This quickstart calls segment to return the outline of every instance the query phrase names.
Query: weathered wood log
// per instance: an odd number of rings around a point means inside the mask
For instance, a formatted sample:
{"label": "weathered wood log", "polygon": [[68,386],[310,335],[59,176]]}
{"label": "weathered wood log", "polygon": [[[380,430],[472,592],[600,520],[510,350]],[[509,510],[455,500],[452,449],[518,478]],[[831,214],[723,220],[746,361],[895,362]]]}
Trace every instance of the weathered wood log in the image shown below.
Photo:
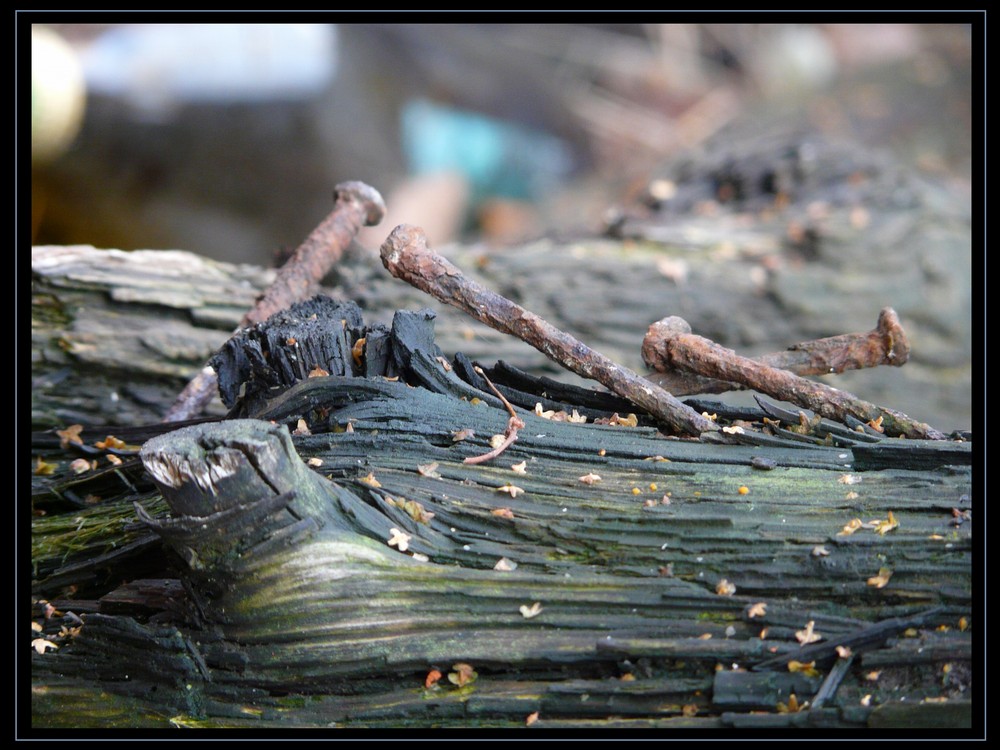
{"label": "weathered wood log", "polygon": [[[81,403],[51,383],[32,394],[36,426],[66,425],[74,415],[95,426],[103,403],[132,405],[117,414],[119,446],[102,430],[36,434],[33,486],[32,583],[37,604],[32,656],[32,720],[35,727],[523,726],[556,727],[758,727],[971,726],[973,718],[971,454],[969,442],[887,440],[824,421],[799,434],[796,415],[697,403],[724,423],[770,420],[783,426],[723,435],[731,444],[665,438],[642,420],[593,424],[620,408],[608,395],[538,379],[500,364],[487,371],[526,423],[516,442],[490,463],[469,466],[463,459],[485,452],[509,416],[462,356],[440,360],[428,313],[404,313],[357,351],[395,365],[383,371],[345,356],[372,327],[355,331],[335,349],[346,368],[340,376],[306,377],[289,365],[288,381],[269,381],[245,407],[246,420],[222,419],[184,427],[136,424],[158,421],[156,382],[165,376],[151,320],[175,331],[208,314],[189,301],[172,324],[164,309],[182,304],[132,270],[107,285],[74,250],[72,275],[37,279],[33,311],[39,379],[64,370],[63,387],[89,372],[94,404]],[[856,644],[849,667],[818,658],[811,671],[788,671],[808,624],[826,642]],[[115,328],[136,348],[112,370],[80,357],[114,352]],[[587,424],[545,419],[545,410],[579,410]],[[312,348],[284,342],[257,365]],[[842,671],[832,695],[819,692],[832,671]],[[819,693],[823,705],[795,712]]]}

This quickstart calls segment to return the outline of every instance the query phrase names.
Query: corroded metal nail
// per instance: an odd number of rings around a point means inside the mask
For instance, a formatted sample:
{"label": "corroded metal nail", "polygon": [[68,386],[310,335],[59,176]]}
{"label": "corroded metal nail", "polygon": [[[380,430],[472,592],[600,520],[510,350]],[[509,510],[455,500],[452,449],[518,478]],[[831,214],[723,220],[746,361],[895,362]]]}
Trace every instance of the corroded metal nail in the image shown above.
{"label": "corroded metal nail", "polygon": [[[908,360],[910,349],[907,337],[894,310],[887,307],[880,312],[875,329],[865,333],[852,333],[804,342],[790,346],[788,350],[754,357],[755,361],[802,376],[836,374],[849,370],[869,368],[886,365],[901,366]],[[740,384],[708,378],[691,373],[674,371],[658,371],[646,376],[676,395],[719,393],[742,388]],[[643,343],[643,358],[647,365],[657,371],[662,365],[656,354],[663,336],[678,333],[691,333],[691,327],[682,319],[675,316],[657,322],[650,326]]]}
{"label": "corroded metal nail", "polygon": [[[661,320],[651,326],[643,345],[643,357],[647,364],[661,371],[681,370],[710,378],[736,383],[779,399],[812,409],[822,416],[842,421],[848,413],[864,422],[879,421],[887,433],[902,435],[913,438],[944,439],[944,434],[899,412],[864,401],[844,391],[808,380],[785,370],[742,356],[708,339],[690,333],[690,326],[682,319],[674,317]],[[895,357],[899,355],[894,346],[889,346]],[[885,319],[890,322],[893,316],[885,315]]]}
{"label": "corroded metal nail", "polygon": [[583,377],[599,382],[681,433],[694,435],[719,429],[714,423],[680,402],[666,391],[596,351],[506,298],[465,277],[458,268],[428,248],[423,230],[409,225],[400,225],[394,229],[381,247],[382,263],[391,274],[443,302],[454,306],[496,330],[516,336],[548,356],[552,360]]}
{"label": "corroded metal nail", "polygon": [[[278,271],[275,279],[241,320],[239,327],[243,328],[262,322],[272,315],[310,297],[318,290],[320,282],[340,259],[361,228],[378,224],[385,214],[385,204],[379,192],[363,182],[353,181],[336,184],[334,192],[334,208],[299,246],[288,260]],[[197,415],[211,399],[218,381],[214,372],[207,368],[190,381],[167,412],[164,422],[181,421]]]}

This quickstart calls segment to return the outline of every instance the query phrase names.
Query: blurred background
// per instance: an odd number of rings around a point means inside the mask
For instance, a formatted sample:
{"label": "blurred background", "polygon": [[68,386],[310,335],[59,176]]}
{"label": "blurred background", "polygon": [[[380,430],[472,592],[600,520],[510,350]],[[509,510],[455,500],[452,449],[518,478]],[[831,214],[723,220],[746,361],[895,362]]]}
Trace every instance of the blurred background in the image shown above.
{"label": "blurred background", "polygon": [[836,385],[947,429],[972,426],[973,170],[973,35],[970,24],[872,24],[462,25],[332,24],[54,25],[32,27],[32,243],[125,248],[185,249],[216,260],[275,267],[331,209],[334,184],[361,179],[385,196],[389,214],[379,226],[364,230],[334,284],[337,294],[358,301],[371,323],[401,307],[435,307],[439,346],[490,362],[502,357],[529,370],[566,377],[538,352],[478,325],[386,276],[374,252],[394,226],[404,222],[424,226],[430,241],[470,274],[631,368],[642,369],[638,347],[649,323],[667,314],[683,315],[698,332],[752,356],[799,341],[872,328],[882,305],[897,309],[914,347],[909,365],[838,376]]}
{"label": "blurred background", "polygon": [[386,197],[391,216],[366,241],[376,247],[391,227],[403,221],[424,225],[433,244],[466,237],[507,244],[549,232],[580,232],[601,227],[607,209],[628,199],[669,159],[699,147],[734,121],[750,119],[761,132],[788,121],[894,152],[904,161],[947,181],[969,184],[971,155],[971,30],[963,25],[364,25],[52,25],[33,38],[33,238],[36,245],[81,243],[120,248],[183,248],[218,259],[271,265],[279,252],[294,248],[330,209],[333,184],[354,178],[371,184]]}

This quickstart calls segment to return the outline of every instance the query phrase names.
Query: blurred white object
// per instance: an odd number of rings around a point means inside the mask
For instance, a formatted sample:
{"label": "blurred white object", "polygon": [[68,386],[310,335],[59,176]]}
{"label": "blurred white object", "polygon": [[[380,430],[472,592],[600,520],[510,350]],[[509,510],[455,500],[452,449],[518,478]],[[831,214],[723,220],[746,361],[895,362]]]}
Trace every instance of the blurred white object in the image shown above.
{"label": "blurred white object", "polygon": [[32,29],[31,48],[31,94],[32,108],[31,131],[31,149],[32,161],[38,163],[52,160],[68,148],[79,130],[83,115],[86,96],[82,67],[74,51],[61,37],[46,27],[34,25]]}
{"label": "blurred white object", "polygon": [[313,97],[324,89],[334,76],[337,59],[337,30],[335,26],[307,24],[156,24],[120,26],[110,29],[81,51],[88,89],[96,93],[124,98],[137,108],[151,114],[166,112],[179,105],[191,103],[251,103],[275,100],[288,101]]}

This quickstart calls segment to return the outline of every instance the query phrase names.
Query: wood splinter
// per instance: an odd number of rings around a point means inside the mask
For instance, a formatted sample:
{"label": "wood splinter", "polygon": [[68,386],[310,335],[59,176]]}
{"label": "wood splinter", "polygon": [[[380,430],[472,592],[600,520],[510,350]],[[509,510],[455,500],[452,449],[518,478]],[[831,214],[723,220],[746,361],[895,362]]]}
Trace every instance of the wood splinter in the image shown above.
{"label": "wood splinter", "polygon": [[460,309],[492,328],[518,337],[564,367],[583,377],[597,381],[684,435],[695,435],[720,429],[713,422],[679,401],[665,390],[589,347],[508,299],[465,277],[457,267],[429,249],[423,229],[406,224],[395,227],[380,249],[383,265],[394,276],[444,302]]}
{"label": "wood splinter", "polygon": [[[682,370],[710,378],[738,383],[759,392],[812,409],[822,416],[841,421],[849,414],[865,422],[881,420],[882,426],[888,434],[920,439],[946,439],[943,433],[902,413],[862,400],[847,392],[809,380],[782,369],[742,356],[706,338],[692,334],[689,325],[681,318],[669,317],[652,324],[644,340],[642,354],[647,365],[659,371]],[[895,358],[902,355],[892,345],[885,355],[892,352]],[[884,315],[887,321],[895,316]]]}

